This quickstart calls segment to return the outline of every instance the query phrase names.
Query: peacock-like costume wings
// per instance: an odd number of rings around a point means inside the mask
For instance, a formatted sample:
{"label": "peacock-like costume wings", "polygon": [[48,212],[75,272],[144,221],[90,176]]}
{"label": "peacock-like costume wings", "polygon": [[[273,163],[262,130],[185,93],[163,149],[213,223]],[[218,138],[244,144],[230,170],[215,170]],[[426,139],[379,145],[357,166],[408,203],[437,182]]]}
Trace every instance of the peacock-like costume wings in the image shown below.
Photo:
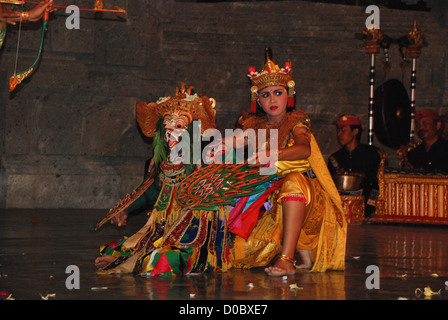
{"label": "peacock-like costume wings", "polygon": [[211,164],[187,176],[180,184],[175,195],[176,199],[181,206],[197,209],[216,210],[218,205],[235,205],[235,199],[259,193],[265,190],[257,187],[264,183],[274,179],[277,175],[260,175],[260,169],[256,167],[251,167],[247,164]]}

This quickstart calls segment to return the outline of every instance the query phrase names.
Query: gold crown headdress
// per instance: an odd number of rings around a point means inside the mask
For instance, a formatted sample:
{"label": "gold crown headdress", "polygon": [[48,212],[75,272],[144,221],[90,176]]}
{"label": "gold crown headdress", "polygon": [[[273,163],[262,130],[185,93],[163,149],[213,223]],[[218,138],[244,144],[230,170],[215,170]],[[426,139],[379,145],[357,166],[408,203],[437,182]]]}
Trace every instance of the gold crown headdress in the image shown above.
{"label": "gold crown headdress", "polygon": [[252,83],[251,92],[251,112],[256,113],[256,98],[257,92],[267,87],[274,86],[283,86],[288,88],[288,107],[294,107],[294,93],[295,83],[292,78],[293,74],[291,64],[290,62],[286,62],[284,68],[281,68],[271,60],[272,56],[269,48],[266,48],[265,55],[265,63],[261,70],[257,72],[254,67],[249,67],[249,77]]}
{"label": "gold crown headdress", "polygon": [[214,108],[216,104],[216,99],[204,96],[200,96],[194,92],[194,87],[186,87],[184,83],[182,83],[180,88],[176,88],[176,95],[173,97],[162,97],[156,102],[147,103],[145,102],[137,102],[136,109],[137,122],[138,122],[144,135],[148,137],[154,137],[157,130],[156,124],[161,116],[162,118],[165,114],[180,113],[186,113],[190,116],[192,120],[201,120],[201,133],[208,129],[217,129],[215,122],[216,112]]}

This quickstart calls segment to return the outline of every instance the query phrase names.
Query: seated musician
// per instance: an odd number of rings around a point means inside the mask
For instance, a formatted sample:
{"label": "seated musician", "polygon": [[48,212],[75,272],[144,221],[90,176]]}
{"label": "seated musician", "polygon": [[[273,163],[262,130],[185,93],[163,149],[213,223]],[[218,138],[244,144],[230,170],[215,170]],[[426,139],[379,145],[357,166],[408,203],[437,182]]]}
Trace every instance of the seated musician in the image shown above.
{"label": "seated musician", "polygon": [[366,216],[369,217],[374,214],[375,208],[372,202],[368,202],[369,198],[376,200],[378,185],[377,174],[381,159],[380,155],[376,147],[360,143],[362,132],[361,120],[356,116],[352,114],[344,114],[339,116],[336,122],[337,138],[341,148],[330,156],[328,162],[328,167],[331,174],[343,174],[344,172],[353,173],[362,173],[366,176],[362,187],[364,195],[366,199]]}
{"label": "seated musician", "polygon": [[442,125],[438,113],[431,109],[422,109],[416,113],[416,130],[419,137],[422,141],[422,143],[407,153],[407,158],[410,168],[419,171],[448,173],[448,141],[442,138],[440,130]]}

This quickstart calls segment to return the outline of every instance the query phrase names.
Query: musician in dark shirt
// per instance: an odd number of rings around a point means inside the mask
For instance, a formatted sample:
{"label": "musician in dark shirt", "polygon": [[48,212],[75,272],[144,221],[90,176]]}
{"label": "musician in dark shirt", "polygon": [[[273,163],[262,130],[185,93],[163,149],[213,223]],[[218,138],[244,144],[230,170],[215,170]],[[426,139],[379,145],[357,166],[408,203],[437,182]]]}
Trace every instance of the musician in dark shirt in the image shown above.
{"label": "musician in dark shirt", "polygon": [[377,174],[381,159],[380,155],[376,147],[360,143],[362,132],[362,127],[360,119],[354,115],[340,115],[336,123],[338,141],[342,148],[330,156],[328,163],[328,167],[331,174],[341,174],[345,172],[352,173],[363,173],[366,178],[362,187],[364,195],[366,199],[366,216],[373,215],[375,208],[367,203],[370,198],[376,200],[376,196],[379,188]]}
{"label": "musician in dark shirt", "polygon": [[422,142],[418,147],[408,152],[407,156],[408,160],[414,170],[415,169],[430,172],[437,172],[448,173],[448,141],[444,140],[440,135],[441,124],[439,115],[434,110],[428,109],[424,109],[417,112],[416,117],[416,125],[417,133]]}

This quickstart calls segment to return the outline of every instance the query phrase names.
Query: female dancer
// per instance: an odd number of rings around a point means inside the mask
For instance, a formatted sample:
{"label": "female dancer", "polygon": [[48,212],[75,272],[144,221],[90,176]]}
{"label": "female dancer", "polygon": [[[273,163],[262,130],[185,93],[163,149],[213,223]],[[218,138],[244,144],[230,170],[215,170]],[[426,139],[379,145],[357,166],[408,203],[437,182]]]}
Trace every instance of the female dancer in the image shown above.
{"label": "female dancer", "polygon": [[[243,130],[254,129],[257,133],[261,129],[267,129],[267,137],[275,131],[278,135],[278,149],[270,148],[268,142],[264,151],[260,149],[250,161],[256,159],[256,164],[266,164],[264,157],[276,157],[277,174],[284,180],[276,200],[283,220],[282,244],[279,248],[280,254],[265,271],[270,276],[280,276],[294,273],[296,268],[323,271],[329,269],[340,270],[344,268],[346,234],[346,226],[341,201],[311,130],[310,119],[302,110],[288,111],[288,107],[294,107],[294,85],[291,64],[286,62],[285,68],[279,68],[271,59],[267,50],[265,64],[259,73],[253,67],[249,68],[249,76],[252,82],[252,115],[239,117],[239,125]],[[302,263],[296,266],[295,253],[299,251]],[[261,108],[261,114],[255,114],[255,103]]]}

